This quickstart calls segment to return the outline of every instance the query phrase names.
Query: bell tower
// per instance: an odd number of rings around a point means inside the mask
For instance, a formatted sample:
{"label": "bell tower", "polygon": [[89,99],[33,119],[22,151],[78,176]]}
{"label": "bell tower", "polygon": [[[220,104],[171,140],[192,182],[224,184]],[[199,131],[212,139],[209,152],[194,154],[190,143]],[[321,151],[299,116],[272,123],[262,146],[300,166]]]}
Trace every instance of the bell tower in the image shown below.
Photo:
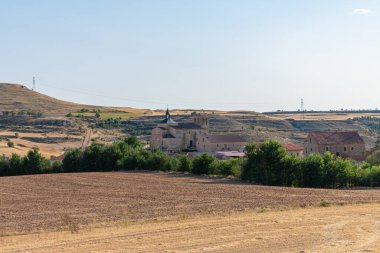
{"label": "bell tower", "polygon": [[209,129],[209,118],[207,114],[203,112],[201,113],[196,113],[193,117],[193,123],[198,125],[207,130]]}

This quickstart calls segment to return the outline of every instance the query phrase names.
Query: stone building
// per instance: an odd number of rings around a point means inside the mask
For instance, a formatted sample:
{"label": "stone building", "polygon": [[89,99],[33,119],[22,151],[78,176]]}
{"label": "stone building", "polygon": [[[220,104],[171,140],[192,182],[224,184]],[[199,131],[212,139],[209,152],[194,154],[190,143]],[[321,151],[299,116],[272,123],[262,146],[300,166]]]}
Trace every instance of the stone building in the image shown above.
{"label": "stone building", "polygon": [[292,143],[284,143],[282,145],[286,151],[287,151],[290,156],[296,156],[298,158],[302,158],[303,156],[304,151],[304,147],[303,146]]}
{"label": "stone building", "polygon": [[335,132],[329,131],[325,132],[310,132],[305,140],[304,145],[304,153],[306,156],[314,153],[318,153],[323,154],[328,151],[332,153],[333,155],[356,160],[364,160],[365,156],[365,142],[356,131],[333,131]]}
{"label": "stone building", "polygon": [[213,135],[209,134],[209,119],[207,114],[203,113],[198,113],[193,116],[191,122],[187,122],[179,123],[173,120],[170,114],[169,110],[166,111],[165,119],[160,122],[157,127],[153,129],[150,144],[151,148],[156,148],[170,152],[180,152],[187,150],[202,152],[231,151],[237,151],[241,150],[245,147],[246,143],[239,135]]}

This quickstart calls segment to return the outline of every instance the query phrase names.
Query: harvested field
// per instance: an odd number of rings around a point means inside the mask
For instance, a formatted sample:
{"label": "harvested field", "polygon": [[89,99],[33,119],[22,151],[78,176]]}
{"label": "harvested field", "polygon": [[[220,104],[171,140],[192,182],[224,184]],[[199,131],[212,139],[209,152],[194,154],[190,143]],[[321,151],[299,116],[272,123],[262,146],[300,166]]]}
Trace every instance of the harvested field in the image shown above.
{"label": "harvested field", "polygon": [[58,252],[62,253],[85,252],[224,252],[317,252],[325,253],[366,252],[379,252],[380,244],[380,204],[366,204],[354,206],[338,206],[326,208],[313,208],[295,209],[284,211],[275,211],[260,213],[250,211],[235,213],[228,215],[207,215],[170,221],[126,225],[122,224],[111,227],[92,228],[72,234],[68,231],[63,231],[24,235],[0,237],[0,247],[3,253],[19,253],[23,252],[36,253]]}
{"label": "harvested field", "polygon": [[197,214],[222,213],[254,209],[260,213],[265,208],[303,207],[311,205],[319,206],[323,198],[325,203],[339,203],[380,202],[380,195],[378,190],[342,190],[302,189],[275,187],[256,186],[244,184],[238,181],[223,179],[213,179],[175,174],[135,172],[116,172],[114,173],[94,173],[60,174],[9,177],[0,178],[0,234],[19,233],[25,233],[41,230],[58,230],[67,228],[67,220],[74,224],[83,225],[118,222],[125,220],[131,221],[154,220],[160,220],[168,218],[188,217]]}

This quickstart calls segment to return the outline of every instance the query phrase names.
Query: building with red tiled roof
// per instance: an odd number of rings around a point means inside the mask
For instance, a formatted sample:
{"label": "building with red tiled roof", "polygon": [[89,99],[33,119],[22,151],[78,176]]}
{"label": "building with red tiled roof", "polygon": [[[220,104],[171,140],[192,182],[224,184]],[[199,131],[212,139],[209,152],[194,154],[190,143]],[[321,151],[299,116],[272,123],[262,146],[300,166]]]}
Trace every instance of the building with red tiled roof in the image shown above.
{"label": "building with red tiled roof", "polygon": [[292,156],[295,155],[296,157],[301,158],[303,157],[304,148],[303,146],[292,143],[285,143],[281,145],[285,148],[284,149]]}
{"label": "building with red tiled roof", "polygon": [[365,160],[365,143],[357,131],[328,131],[320,132],[310,132],[305,140],[304,145],[304,154],[309,155],[313,153],[318,153],[323,154],[328,151],[332,153],[333,155],[356,160]]}

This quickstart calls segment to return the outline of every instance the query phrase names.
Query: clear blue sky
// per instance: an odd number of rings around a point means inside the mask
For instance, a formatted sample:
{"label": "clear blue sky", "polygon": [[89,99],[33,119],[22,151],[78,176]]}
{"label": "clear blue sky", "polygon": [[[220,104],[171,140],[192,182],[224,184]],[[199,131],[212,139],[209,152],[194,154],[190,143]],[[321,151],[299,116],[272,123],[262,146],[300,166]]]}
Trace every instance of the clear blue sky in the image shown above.
{"label": "clear blue sky", "polygon": [[380,1],[376,0],[201,0],[133,0],[0,0],[0,82],[24,83],[31,88],[33,75],[37,77],[37,90],[57,98],[81,103],[146,108],[165,108],[168,103],[171,108],[240,109],[267,111],[280,109],[295,110],[300,109],[300,99],[305,99],[305,109],[380,108]]}

